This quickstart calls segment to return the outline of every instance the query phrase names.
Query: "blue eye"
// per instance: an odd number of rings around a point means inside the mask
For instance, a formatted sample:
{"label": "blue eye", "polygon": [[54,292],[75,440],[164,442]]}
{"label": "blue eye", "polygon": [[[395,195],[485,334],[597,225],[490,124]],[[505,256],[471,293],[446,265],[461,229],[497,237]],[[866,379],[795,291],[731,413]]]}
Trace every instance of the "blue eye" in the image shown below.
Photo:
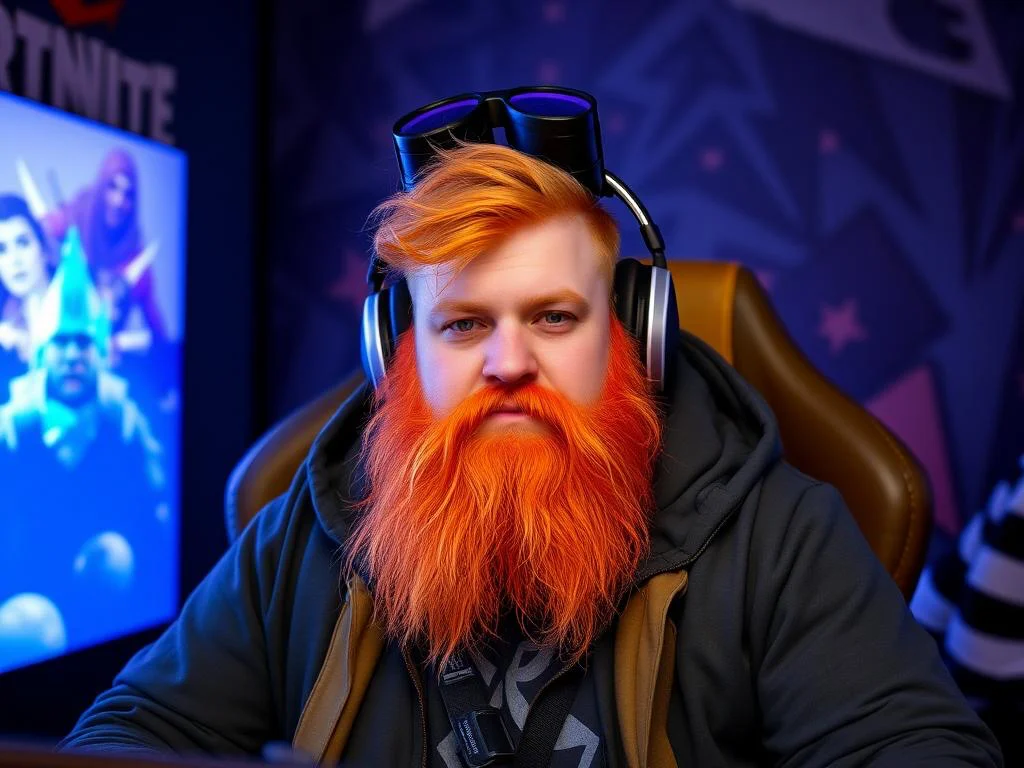
{"label": "blue eye", "polygon": [[444,327],[443,331],[452,331],[456,334],[467,334],[475,329],[477,320],[465,318],[453,321],[449,323]]}
{"label": "blue eye", "polygon": [[575,315],[567,311],[559,310],[551,310],[543,312],[539,315],[536,321],[541,329],[550,333],[561,333],[570,331],[577,325],[578,319]]}
{"label": "blue eye", "polygon": [[532,322],[539,332],[549,335],[556,335],[567,334],[573,331],[578,325],[578,319],[573,313],[562,310],[547,310],[539,313]]}

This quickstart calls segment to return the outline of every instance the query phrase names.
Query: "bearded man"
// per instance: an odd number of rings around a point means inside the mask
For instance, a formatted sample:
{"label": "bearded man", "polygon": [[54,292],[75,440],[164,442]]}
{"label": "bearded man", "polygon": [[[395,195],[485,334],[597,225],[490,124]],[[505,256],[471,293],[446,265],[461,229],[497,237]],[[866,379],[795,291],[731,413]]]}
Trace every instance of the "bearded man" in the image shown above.
{"label": "bearded man", "polygon": [[634,340],[620,324],[611,299],[619,236],[613,218],[566,172],[507,147],[483,144],[448,150],[412,191],[397,194],[378,209],[375,255],[409,286],[413,327],[400,337],[381,387],[352,397],[322,432],[290,492],[262,512],[203,583],[166,634],[132,661],[63,744],[71,748],[259,753],[270,742],[289,741],[323,762],[373,766],[522,764],[568,766],[956,764],[998,765],[999,750],[945,673],[932,639],[917,626],[835,491],[802,475],[781,460],[775,420],[759,396],[710,349],[685,334],[676,353],[674,382],[662,396],[653,393]]}

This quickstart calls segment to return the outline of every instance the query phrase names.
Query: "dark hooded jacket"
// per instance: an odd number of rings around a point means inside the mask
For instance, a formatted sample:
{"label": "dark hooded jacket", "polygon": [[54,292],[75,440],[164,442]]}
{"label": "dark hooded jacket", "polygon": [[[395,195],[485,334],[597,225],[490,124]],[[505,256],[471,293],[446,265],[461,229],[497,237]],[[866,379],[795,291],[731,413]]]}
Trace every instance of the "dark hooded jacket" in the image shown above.
{"label": "dark hooded jacket", "polygon": [[[644,670],[624,667],[621,653],[596,654],[588,671],[601,715],[604,758],[610,766],[671,764],[656,752],[656,727],[678,766],[747,765],[1002,765],[998,747],[945,672],[933,640],[914,622],[895,584],[875,558],[836,491],[798,472],[782,460],[777,425],[765,402],[715,352],[691,336],[682,338],[655,482],[657,506],[651,530],[651,554],[636,572],[634,595],[618,622],[623,625],[658,580],[681,576],[686,589],[669,602],[664,637],[671,663],[658,723],[638,728],[623,693]],[[181,616],[158,641],[138,654],[80,720],[64,747],[258,753],[268,742],[293,740],[325,659],[336,621],[350,600],[338,553],[349,528],[356,445],[367,416],[365,388],[346,403],[319,436],[288,494],[261,512],[186,603]],[[422,712],[401,653],[387,644],[373,667],[368,703],[386,689],[387,708],[369,708],[347,726],[345,765],[425,765]]]}

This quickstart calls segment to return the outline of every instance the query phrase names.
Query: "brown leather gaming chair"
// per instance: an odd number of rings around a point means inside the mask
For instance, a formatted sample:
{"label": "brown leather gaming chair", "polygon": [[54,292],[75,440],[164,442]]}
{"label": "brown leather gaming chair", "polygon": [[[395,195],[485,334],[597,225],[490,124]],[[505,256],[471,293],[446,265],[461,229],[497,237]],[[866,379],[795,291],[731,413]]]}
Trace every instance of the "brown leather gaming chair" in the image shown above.
{"label": "brown leather gaming chair", "polygon": [[[789,337],[761,287],[748,270],[734,263],[670,262],[678,298],[681,326],[710,344],[764,396],[778,419],[786,459],[801,471],[838,488],[872,548],[907,597],[911,595],[923,565],[931,523],[931,495],[926,479],[914,457],[874,416],[838,390],[814,368]],[[285,492],[319,430],[334,411],[364,380],[359,372],[274,426],[244,457],[229,479],[226,510],[228,534],[232,540],[265,504]]]}

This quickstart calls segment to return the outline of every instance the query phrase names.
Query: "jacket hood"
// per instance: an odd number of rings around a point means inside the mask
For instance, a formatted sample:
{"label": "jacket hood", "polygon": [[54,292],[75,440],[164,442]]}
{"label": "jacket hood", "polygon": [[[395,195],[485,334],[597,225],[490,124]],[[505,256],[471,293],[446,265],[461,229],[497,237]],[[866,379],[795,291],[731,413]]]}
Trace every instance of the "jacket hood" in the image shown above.
{"label": "jacket hood", "polygon": [[[734,513],[757,482],[781,455],[777,424],[765,401],[713,350],[698,338],[684,332],[679,343],[675,382],[666,399],[663,447],[655,468],[654,489],[657,509],[652,518],[650,554],[637,570],[637,584],[656,574],[689,566]],[[339,545],[345,541],[353,518],[353,502],[362,496],[362,478],[358,466],[359,443],[372,400],[372,388],[365,382],[338,410],[314,442],[305,466],[319,523]]]}

